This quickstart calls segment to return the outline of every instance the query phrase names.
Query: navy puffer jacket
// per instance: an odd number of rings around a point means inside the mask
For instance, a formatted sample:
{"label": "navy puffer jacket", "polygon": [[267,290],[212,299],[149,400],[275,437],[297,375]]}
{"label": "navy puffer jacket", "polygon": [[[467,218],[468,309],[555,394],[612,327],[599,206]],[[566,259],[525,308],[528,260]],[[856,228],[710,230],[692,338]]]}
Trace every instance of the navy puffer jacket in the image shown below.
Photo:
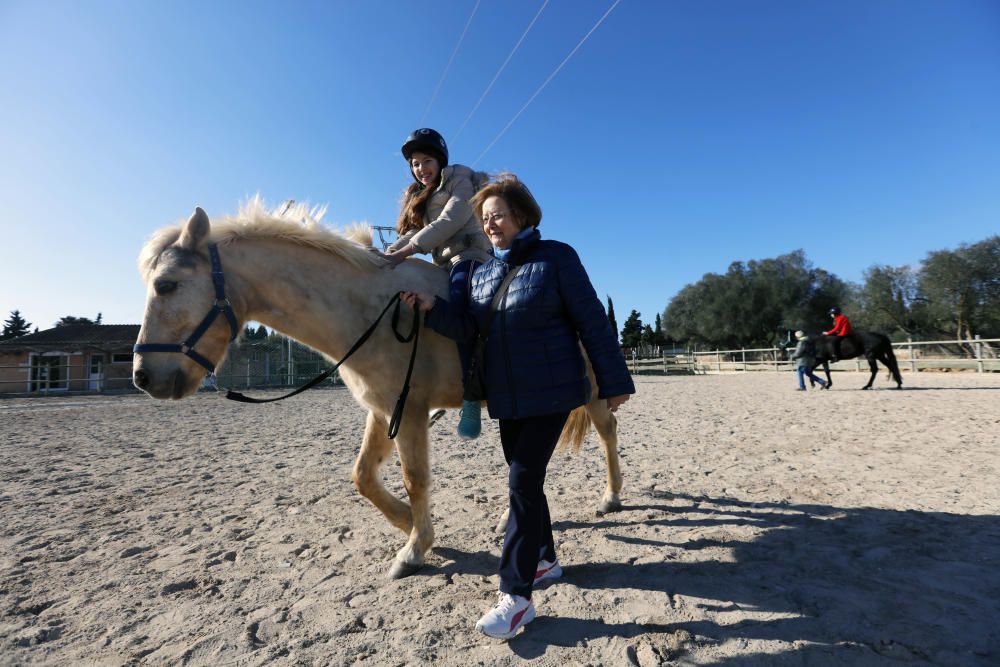
{"label": "navy puffer jacket", "polygon": [[427,325],[444,335],[459,341],[473,342],[486,318],[493,296],[509,270],[519,270],[493,317],[486,353],[486,371],[489,415],[494,419],[522,418],[569,411],[590,401],[591,390],[580,345],[581,340],[595,370],[600,399],[635,392],[635,388],[606,314],[575,251],[569,245],[555,241],[542,241],[539,232],[535,230],[525,237],[515,239],[506,261],[495,258],[477,268],[472,277],[470,300],[466,307],[455,306],[438,297],[427,316]]}

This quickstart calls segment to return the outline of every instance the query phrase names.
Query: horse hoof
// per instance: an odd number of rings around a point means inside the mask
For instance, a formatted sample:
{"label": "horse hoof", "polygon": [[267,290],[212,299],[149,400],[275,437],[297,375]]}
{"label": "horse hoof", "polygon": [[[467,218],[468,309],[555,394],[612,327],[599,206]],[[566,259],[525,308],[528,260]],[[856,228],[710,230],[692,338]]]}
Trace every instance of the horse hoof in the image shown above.
{"label": "horse hoof", "polygon": [[869,390],[870,388],[869,386],[865,386],[860,389],[862,390]]}
{"label": "horse hoof", "polygon": [[422,564],[414,564],[395,561],[390,570],[390,578],[395,580],[407,577],[412,575],[419,571],[422,567]]}
{"label": "horse hoof", "polygon": [[603,500],[596,513],[599,515],[621,511],[622,509],[622,503],[618,498],[611,500]]}

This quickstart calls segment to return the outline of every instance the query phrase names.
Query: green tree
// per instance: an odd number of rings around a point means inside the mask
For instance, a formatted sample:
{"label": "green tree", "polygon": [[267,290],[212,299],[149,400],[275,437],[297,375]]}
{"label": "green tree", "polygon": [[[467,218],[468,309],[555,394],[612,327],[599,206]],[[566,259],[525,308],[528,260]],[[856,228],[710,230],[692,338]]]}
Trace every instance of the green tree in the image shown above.
{"label": "green tree", "polygon": [[642,324],[639,312],[633,309],[625,322],[621,332],[621,338],[622,346],[630,348],[638,347],[642,341]]}
{"label": "green tree", "polygon": [[56,327],[68,326],[78,324],[97,324],[96,322],[86,317],[68,316],[63,316],[55,324]]}
{"label": "green tree", "polygon": [[651,347],[655,345],[655,341],[654,332],[650,324],[645,324],[642,329],[641,336],[641,343],[645,346]]}
{"label": "green tree", "polygon": [[925,259],[919,275],[919,291],[928,299],[928,313],[930,319],[938,329],[949,333],[960,340],[973,338],[976,334],[988,336],[1000,333],[1000,236],[995,236],[972,245],[963,245],[955,250],[942,250],[929,253]]}
{"label": "green tree", "polygon": [[24,335],[28,333],[32,324],[28,322],[21,316],[20,311],[15,309],[11,313],[9,318],[4,321],[2,332],[0,332],[0,340],[4,340]]}
{"label": "green tree", "polygon": [[608,305],[607,310],[608,317],[611,324],[612,329],[615,333],[617,340],[618,332],[618,328],[612,299],[611,299],[610,295],[607,295],[607,301]]}
{"label": "green tree", "polygon": [[888,334],[901,333],[909,336],[925,330],[929,327],[926,311],[926,301],[919,293],[917,275],[909,266],[896,267],[881,265],[871,267],[864,272],[864,283],[856,292],[857,308],[856,314],[852,319],[856,328],[878,330]]}
{"label": "green tree", "polygon": [[265,326],[262,324],[255,328],[249,325],[245,326],[242,336],[242,340],[253,341],[263,341],[268,339],[268,332]]}
{"label": "green tree", "polygon": [[771,346],[784,330],[798,328],[814,331],[828,323],[827,311],[832,305],[845,303],[850,295],[850,287],[834,275],[813,266],[799,250],[776,258],[732,263],[725,274],[706,274],[696,283],[687,285],[671,300],[663,314],[666,337],[676,341],[684,341],[693,346],[703,345],[726,348]]}
{"label": "green tree", "polygon": [[662,347],[666,346],[667,342],[662,326],[661,315],[657,312],[655,320],[655,327],[653,331],[653,344]]}

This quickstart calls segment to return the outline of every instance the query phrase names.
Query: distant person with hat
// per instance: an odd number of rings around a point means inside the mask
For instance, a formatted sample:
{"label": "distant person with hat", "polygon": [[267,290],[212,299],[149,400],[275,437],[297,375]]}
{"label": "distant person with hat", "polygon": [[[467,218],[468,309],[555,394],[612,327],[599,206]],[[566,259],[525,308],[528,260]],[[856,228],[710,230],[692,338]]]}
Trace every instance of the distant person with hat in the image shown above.
{"label": "distant person with hat", "polygon": [[[409,135],[400,149],[414,180],[404,191],[400,213],[396,227],[399,238],[387,248],[384,256],[393,268],[412,254],[430,253],[434,264],[449,271],[449,302],[461,304],[467,302],[472,272],[476,266],[492,259],[490,252],[491,245],[470,202],[476,192],[477,174],[470,168],[460,164],[450,164],[447,144],[441,134],[430,128],[419,128]],[[479,401],[464,401],[457,432],[465,439],[477,438],[481,431],[481,409]],[[458,346],[464,382],[468,373],[470,352],[468,344],[459,341]]]}
{"label": "distant person with hat", "polygon": [[816,365],[816,356],[815,341],[811,340],[803,331],[800,330],[795,332],[795,336],[798,342],[797,346],[791,358],[796,361],[796,365],[798,381],[799,386],[797,391],[806,391],[804,379],[807,375],[812,383],[817,383],[824,388],[826,387],[826,382],[814,374],[814,369]]}
{"label": "distant person with hat", "polygon": [[853,333],[853,328],[847,317],[842,313],[841,308],[834,306],[829,311],[830,316],[834,318],[834,322],[833,327],[829,330],[824,332],[824,335],[831,335],[837,337],[833,342],[832,348],[834,354],[830,361],[834,362],[838,361],[841,355],[841,343],[843,338]]}

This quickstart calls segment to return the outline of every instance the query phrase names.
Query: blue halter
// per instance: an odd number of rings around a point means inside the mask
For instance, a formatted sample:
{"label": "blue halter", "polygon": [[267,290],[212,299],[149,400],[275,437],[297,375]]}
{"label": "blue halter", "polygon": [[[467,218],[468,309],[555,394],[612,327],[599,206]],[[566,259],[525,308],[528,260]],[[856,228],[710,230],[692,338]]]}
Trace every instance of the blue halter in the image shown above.
{"label": "blue halter", "polygon": [[214,375],[215,367],[213,363],[193,349],[198,341],[214,322],[220,313],[224,314],[229,323],[231,332],[230,342],[236,339],[239,332],[235,314],[225,293],[224,277],[221,262],[216,244],[212,243],[208,247],[212,268],[212,277],[215,293],[215,300],[212,307],[192,334],[181,344],[147,343],[134,345],[133,352],[139,353],[152,352],[177,352],[185,354],[207,370],[210,375]]}

